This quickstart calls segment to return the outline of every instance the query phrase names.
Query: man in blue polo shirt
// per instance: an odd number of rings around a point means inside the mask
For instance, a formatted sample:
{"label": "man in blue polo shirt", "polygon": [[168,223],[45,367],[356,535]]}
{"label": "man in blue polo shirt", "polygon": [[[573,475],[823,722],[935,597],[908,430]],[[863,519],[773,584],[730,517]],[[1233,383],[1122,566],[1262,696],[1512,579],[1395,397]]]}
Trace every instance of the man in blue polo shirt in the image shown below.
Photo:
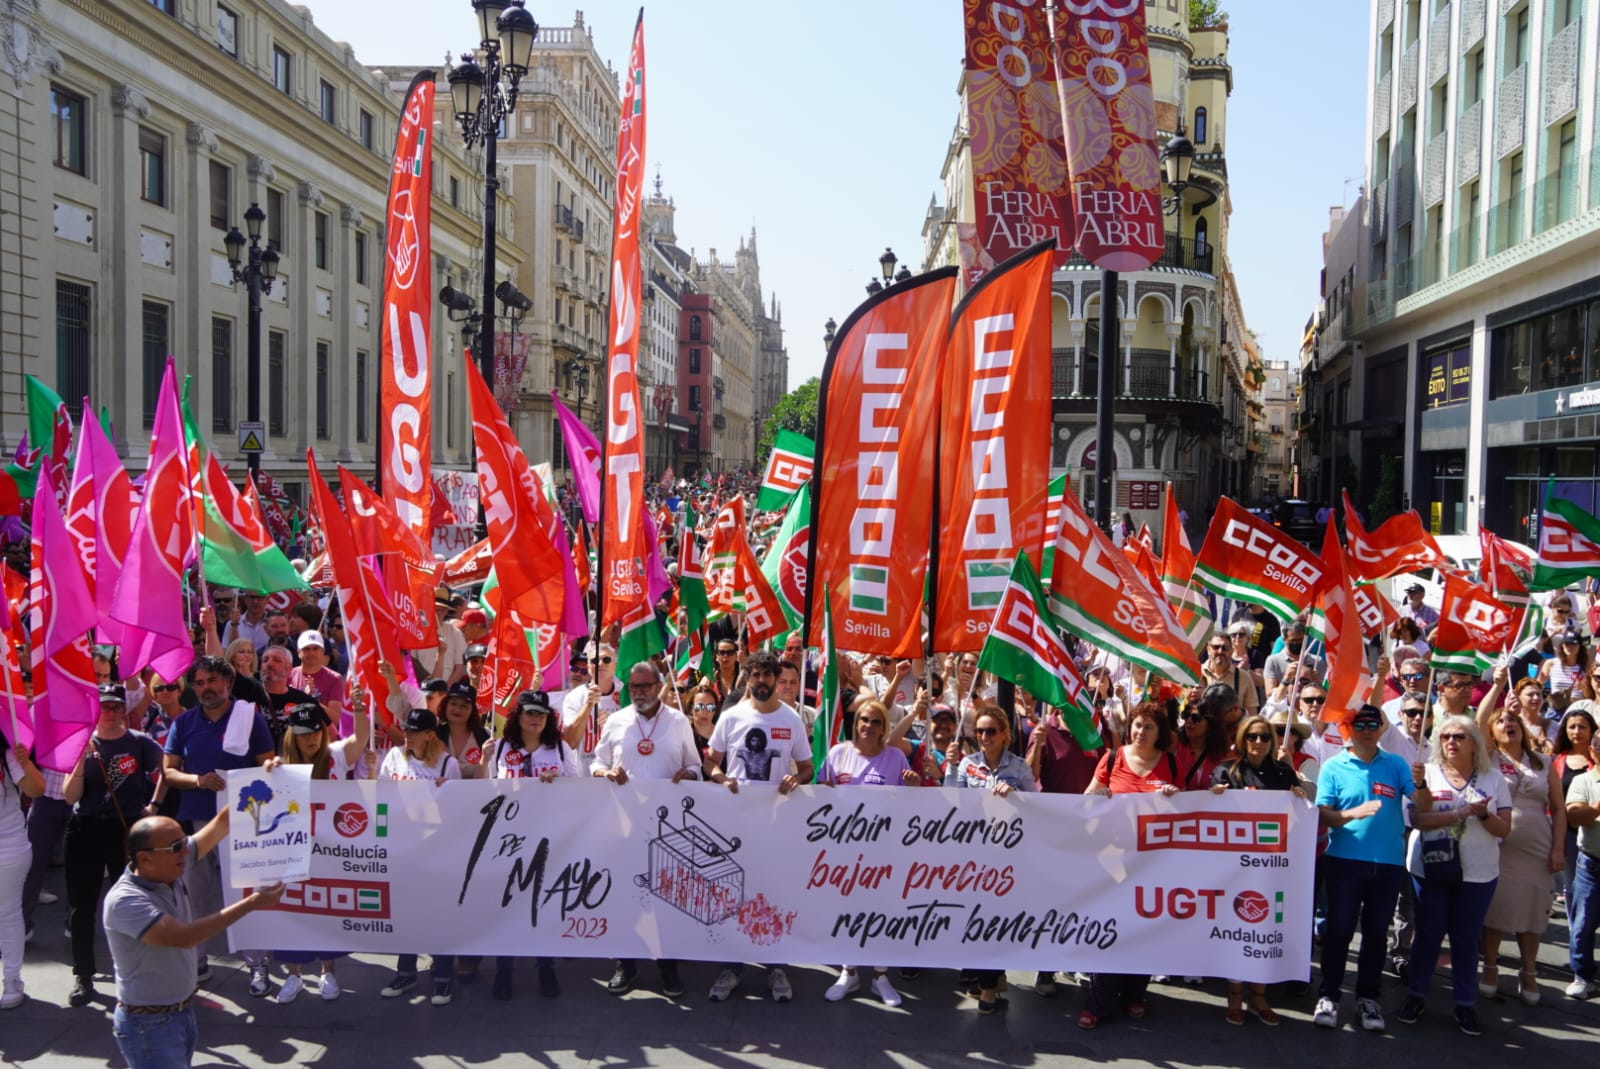
{"label": "man in blue polo shirt", "polygon": [[1322,862],[1327,914],[1323,943],[1321,990],[1312,1021],[1318,1026],[1336,1028],[1349,945],[1359,923],[1362,936],[1355,993],[1362,1027],[1369,1031],[1383,1031],[1385,1023],[1378,1000],[1387,944],[1387,931],[1404,878],[1405,835],[1403,805],[1415,790],[1414,770],[1403,758],[1378,748],[1378,740],[1388,722],[1379,707],[1363,704],[1353,717],[1347,749],[1325,762],[1318,776],[1317,800],[1321,825],[1329,830],[1329,844]]}
{"label": "man in blue polo shirt", "polygon": [[[222,748],[232,708],[231,693],[235,671],[223,657],[200,657],[191,669],[190,681],[199,701],[197,707],[186,710],[171,723],[165,746],[165,778],[169,789],[179,791],[177,819],[189,835],[207,824],[217,812],[217,793],[226,790],[225,771],[258,766],[275,755],[271,730],[259,709],[254,710],[247,748],[243,754],[229,753]],[[214,852],[198,858],[184,875],[184,883],[196,915],[208,915],[223,908],[222,880],[219,859]],[[264,997],[269,989],[266,954],[248,951],[242,955],[251,968],[250,994]],[[202,944],[198,970],[201,981],[209,976],[209,965],[203,953],[221,948]]]}

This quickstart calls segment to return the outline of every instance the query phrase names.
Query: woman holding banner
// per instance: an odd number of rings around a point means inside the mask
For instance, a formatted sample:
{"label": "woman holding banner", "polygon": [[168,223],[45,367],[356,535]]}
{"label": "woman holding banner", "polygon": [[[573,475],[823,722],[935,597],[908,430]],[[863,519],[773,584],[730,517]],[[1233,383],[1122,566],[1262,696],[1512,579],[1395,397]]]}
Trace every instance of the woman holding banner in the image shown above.
{"label": "woman holding banner", "polygon": [[443,703],[443,714],[436,732],[448,751],[459,764],[460,778],[470,780],[490,777],[491,771],[486,759],[490,733],[484,725],[483,718],[477,707],[477,691],[471,684],[461,681],[450,686]]}
{"label": "woman holding banner", "polygon": [[[990,708],[977,713],[973,732],[978,742],[978,750],[957,763],[952,761],[944,786],[966,788],[986,788],[1002,798],[1015,790],[1033,792],[1039,788],[1026,760],[1011,751],[1011,729],[1007,718],[997,710]],[[981,969],[976,971],[979,1013],[986,1016],[996,1013],[1004,1003],[996,994],[1002,971]]]}
{"label": "woman holding banner", "polygon": [[[1242,720],[1236,735],[1235,750],[1240,756],[1217,767],[1212,776],[1210,791],[1219,795],[1230,789],[1251,790],[1290,791],[1297,799],[1307,797],[1299,775],[1292,765],[1276,756],[1277,737],[1269,719],[1254,714]],[[1264,1025],[1277,1026],[1281,1020],[1267,1002],[1265,984],[1255,983],[1251,985],[1249,1009]],[[1243,982],[1230,980],[1228,1008],[1224,1019],[1231,1025],[1242,1025],[1245,1021]]]}
{"label": "woman holding banner", "polygon": [[1236,691],[1226,683],[1212,683],[1195,697],[1192,692],[1182,716],[1182,733],[1175,754],[1180,772],[1180,784],[1184,790],[1201,790],[1213,785],[1215,771],[1231,756],[1234,741],[1229,722],[1229,717],[1237,717],[1240,707]]}
{"label": "woman holding banner", "polygon": [[[889,709],[882,701],[872,700],[863,704],[856,714],[854,738],[831,747],[816,777],[816,783],[829,786],[909,786],[919,784],[920,778],[909,766],[906,755],[901,749],[887,744]],[[840,1001],[860,988],[857,967],[843,965],[837,980],[827,990],[825,997],[830,1002]],[[886,1006],[899,1007],[903,1001],[888,977],[886,967],[877,966],[871,988]]]}
{"label": "woman holding banner", "polygon": [[[1180,792],[1178,763],[1171,751],[1174,733],[1167,718],[1155,703],[1145,702],[1135,708],[1129,718],[1126,745],[1110,750],[1101,760],[1091,784],[1084,794],[1106,797],[1127,793],[1160,793],[1168,796]],[[1078,1027],[1087,1030],[1095,1028],[1120,1008],[1130,1019],[1142,1019],[1146,1013],[1145,997],[1150,976],[1098,973],[1092,978],[1086,1007],[1077,1020]]]}

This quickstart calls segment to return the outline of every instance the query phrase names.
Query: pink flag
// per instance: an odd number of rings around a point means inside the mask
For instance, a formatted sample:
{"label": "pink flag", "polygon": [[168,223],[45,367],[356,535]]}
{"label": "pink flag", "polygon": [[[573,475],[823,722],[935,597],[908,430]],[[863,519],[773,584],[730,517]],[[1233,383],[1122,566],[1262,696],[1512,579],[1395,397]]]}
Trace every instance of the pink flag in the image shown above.
{"label": "pink flag", "polygon": [[598,522],[600,491],[600,475],[602,460],[601,445],[593,432],[552,393],[552,399],[561,429],[584,519],[592,525]]}
{"label": "pink flag", "polygon": [[[139,507],[139,495],[109,438],[99,422],[88,418],[80,430],[78,466],[82,468],[86,450],[93,481],[93,545],[84,552],[84,560],[92,562],[93,590],[99,617],[95,636],[101,642],[121,644],[124,626],[109,617],[113,597],[131,541],[133,522]],[[74,489],[69,499],[69,526],[76,517],[77,472],[74,473]]]}
{"label": "pink flag", "polygon": [[673,585],[662,560],[660,541],[657,524],[647,509],[643,518],[646,530],[646,541],[648,546],[646,564],[646,577],[650,603],[654,604],[673,590]]}
{"label": "pink flag", "polygon": [[[81,754],[99,711],[88,634],[98,616],[69,532],[54,495],[41,493],[34,496],[32,519],[31,619],[30,624],[34,688],[31,731],[21,721],[16,725],[21,741],[33,747],[36,761],[44,769],[69,773]],[[55,485],[54,462],[46,454],[39,459],[45,485]]]}
{"label": "pink flag", "polygon": [[133,528],[125,567],[119,578],[109,615],[126,626],[118,664],[126,676],[151,666],[163,679],[176,680],[191,666],[195,655],[184,614],[183,566],[195,548],[191,486],[172,361],[170,356],[160,390],[144,483],[144,496]]}

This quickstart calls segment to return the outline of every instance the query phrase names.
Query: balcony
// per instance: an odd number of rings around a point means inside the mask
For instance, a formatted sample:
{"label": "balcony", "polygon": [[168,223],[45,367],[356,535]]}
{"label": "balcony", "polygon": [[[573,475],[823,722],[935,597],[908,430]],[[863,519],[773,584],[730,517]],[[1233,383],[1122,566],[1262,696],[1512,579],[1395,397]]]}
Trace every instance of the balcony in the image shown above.
{"label": "balcony", "polygon": [[718,413],[713,416],[713,427],[718,430],[722,430],[726,429],[726,417],[723,413]]}
{"label": "balcony", "polygon": [[576,329],[560,323],[552,324],[551,339],[553,346],[566,350],[579,355],[586,355],[587,351],[585,341],[581,335]]}
{"label": "balcony", "polygon": [[[1165,249],[1151,269],[1162,268],[1187,270],[1214,275],[1213,263],[1216,249],[1208,242],[1197,246],[1192,238],[1179,239],[1175,233],[1167,233],[1165,241]],[[1094,266],[1074,250],[1067,262],[1068,268],[1090,268]]]}
{"label": "balcony", "polygon": [[[1186,402],[1214,407],[1217,403],[1209,398],[1210,376],[1205,370],[1189,368],[1180,360],[1175,379],[1164,353],[1159,359],[1154,353],[1146,357],[1136,353],[1132,368],[1125,372],[1119,359],[1116,371],[1116,396],[1120,399],[1171,402]],[[1081,376],[1077,376],[1078,392],[1074,392],[1074,358],[1070,351],[1058,351],[1053,355],[1052,374],[1052,394],[1056,399],[1092,400],[1096,395],[1098,360],[1095,355],[1085,354]]]}
{"label": "balcony", "polygon": [[574,215],[570,208],[558,205],[555,209],[554,225],[557,229],[572,232],[574,224]]}

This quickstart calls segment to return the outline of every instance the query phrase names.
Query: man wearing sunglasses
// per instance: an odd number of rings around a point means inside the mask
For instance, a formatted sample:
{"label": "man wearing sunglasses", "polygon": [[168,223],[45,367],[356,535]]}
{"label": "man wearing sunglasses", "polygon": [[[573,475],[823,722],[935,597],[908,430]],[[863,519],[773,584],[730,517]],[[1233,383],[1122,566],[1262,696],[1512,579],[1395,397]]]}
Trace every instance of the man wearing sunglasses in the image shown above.
{"label": "man wearing sunglasses", "polygon": [[192,999],[197,985],[197,948],[252,911],[277,905],[284,889],[281,883],[265,887],[211,914],[195,919],[182,881],[188,866],[210,855],[228,829],[229,809],[225,806],[191,838],[170,817],[154,816],[138,820],[129,831],[127,841],[128,866],[105,897],[102,918],[113,960],[118,1001],[113,1020],[113,1034],[130,1069],[191,1064],[197,1043],[197,1028]]}
{"label": "man wearing sunglasses", "polygon": [[595,750],[606,720],[619,709],[618,688],[615,678],[615,649],[609,645],[601,645],[596,656],[595,647],[591,643],[586,649],[593,680],[586,686],[574,686],[564,697],[562,723],[563,741],[577,752],[584,776],[590,774],[595,764]]}
{"label": "man wearing sunglasses", "polygon": [[1207,644],[1206,656],[1202,664],[1202,672],[1206,684],[1222,683],[1231,687],[1246,715],[1253,715],[1259,711],[1260,701],[1252,672],[1247,668],[1237,666],[1230,653],[1231,645],[1227,638],[1219,634],[1212,637]]}

